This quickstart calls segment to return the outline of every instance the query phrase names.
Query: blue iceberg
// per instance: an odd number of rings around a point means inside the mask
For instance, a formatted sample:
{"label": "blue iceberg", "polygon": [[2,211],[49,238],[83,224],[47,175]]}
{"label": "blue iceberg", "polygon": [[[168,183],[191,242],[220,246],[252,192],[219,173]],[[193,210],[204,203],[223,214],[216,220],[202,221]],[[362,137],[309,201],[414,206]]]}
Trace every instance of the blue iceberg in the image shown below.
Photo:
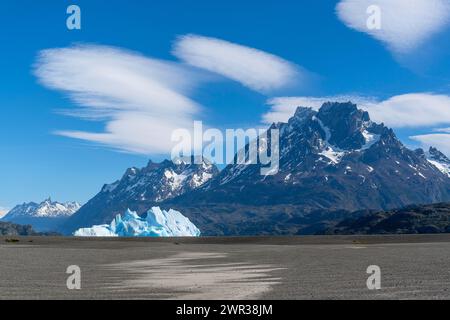
{"label": "blue iceberg", "polygon": [[135,212],[127,210],[124,215],[117,215],[110,225],[99,225],[88,228],[81,228],[74,233],[74,236],[81,237],[198,237],[201,233],[199,229],[186,217],[178,211],[170,209],[169,211],[162,210],[158,207],[153,207],[147,214],[145,218],[140,216]]}

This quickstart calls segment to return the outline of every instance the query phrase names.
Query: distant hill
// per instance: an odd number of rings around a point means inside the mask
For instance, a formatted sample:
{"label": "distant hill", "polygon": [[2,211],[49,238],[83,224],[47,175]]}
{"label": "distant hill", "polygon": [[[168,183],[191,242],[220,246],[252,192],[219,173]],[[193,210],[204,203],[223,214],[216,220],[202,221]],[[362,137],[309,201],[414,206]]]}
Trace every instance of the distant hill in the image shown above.
{"label": "distant hill", "polygon": [[402,209],[378,212],[361,212],[354,214],[351,218],[347,218],[338,223],[334,226],[318,232],[318,234],[403,234],[450,233],[450,203],[438,203],[440,204],[419,205],[409,206]]}
{"label": "distant hill", "polygon": [[15,224],[8,222],[4,222],[0,221],[0,236],[38,236],[55,235],[59,235],[56,233],[40,233],[35,231],[31,225],[21,225]]}

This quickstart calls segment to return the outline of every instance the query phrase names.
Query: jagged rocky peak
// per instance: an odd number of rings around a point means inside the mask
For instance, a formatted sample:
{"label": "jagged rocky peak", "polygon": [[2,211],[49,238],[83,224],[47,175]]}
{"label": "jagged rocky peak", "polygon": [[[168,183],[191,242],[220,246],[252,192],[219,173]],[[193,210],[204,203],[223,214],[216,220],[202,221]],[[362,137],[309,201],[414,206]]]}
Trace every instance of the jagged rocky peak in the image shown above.
{"label": "jagged rocky peak", "polygon": [[345,150],[356,149],[361,149],[366,143],[367,138],[374,133],[370,132],[372,124],[368,113],[357,108],[355,104],[349,103],[334,103],[328,102],[321,107],[318,113],[317,117],[321,122],[326,133],[329,137],[328,142],[333,145]]}
{"label": "jagged rocky peak", "polygon": [[357,108],[357,105],[350,102],[343,103],[333,102],[325,102],[321,107],[318,112],[320,119],[329,126],[333,128],[337,125],[342,125],[342,120],[344,119],[348,121],[347,126],[352,126],[356,127],[358,122],[360,123],[370,121],[368,113]]}
{"label": "jagged rocky peak", "polygon": [[298,107],[293,117],[289,119],[289,123],[297,123],[312,119],[317,113],[316,111],[309,107]]}
{"label": "jagged rocky peak", "polygon": [[425,159],[427,158],[427,156],[425,152],[422,148],[417,148],[419,149],[415,149],[414,152],[418,157]]}
{"label": "jagged rocky peak", "polygon": [[18,218],[55,218],[68,217],[72,215],[81,207],[79,203],[75,202],[71,202],[61,203],[56,201],[52,201],[50,197],[38,204],[34,202],[24,203],[13,208],[3,219],[6,221],[13,221]]}
{"label": "jagged rocky peak", "polygon": [[441,162],[450,164],[450,159],[444,154],[436,148],[434,147],[430,147],[428,152],[429,158],[430,159],[435,160]]}
{"label": "jagged rocky peak", "polygon": [[[358,109],[356,105],[350,102],[345,103],[327,102],[317,111],[306,107],[298,107],[293,117],[289,120],[287,125],[280,125],[282,131],[282,135],[287,136],[296,135],[297,143],[299,138],[308,145],[313,153],[319,153],[324,150],[329,153],[340,152],[348,152],[356,150],[366,150],[382,139],[385,143],[400,146],[400,142],[396,139],[395,134],[382,124],[377,124],[371,121],[368,112]],[[291,144],[296,141],[288,141]]]}
{"label": "jagged rocky peak", "polygon": [[423,154],[425,158],[433,165],[443,173],[449,177],[450,177],[450,159],[444,154],[437,149],[433,147],[430,147],[428,152]]}
{"label": "jagged rocky peak", "polygon": [[175,161],[165,160],[160,163],[156,163],[150,160],[147,166],[141,169],[135,168],[128,168],[121,180],[104,186],[101,192],[110,194],[112,198],[120,196],[137,200],[160,201],[177,196],[187,191],[198,188],[213,177],[219,172],[217,168],[207,160],[197,161],[193,157],[190,159],[182,159]]}
{"label": "jagged rocky peak", "polygon": [[132,168],[128,168],[125,173],[123,177],[124,178],[132,178],[136,176],[140,171],[140,169],[135,167],[130,167]]}

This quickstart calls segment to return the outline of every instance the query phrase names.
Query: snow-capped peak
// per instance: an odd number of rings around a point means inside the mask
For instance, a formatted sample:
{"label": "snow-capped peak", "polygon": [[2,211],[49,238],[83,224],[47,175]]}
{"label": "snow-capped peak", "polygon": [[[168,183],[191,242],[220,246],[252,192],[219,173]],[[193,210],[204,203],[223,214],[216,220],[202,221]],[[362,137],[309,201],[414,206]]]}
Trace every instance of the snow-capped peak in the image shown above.
{"label": "snow-capped peak", "polygon": [[33,202],[27,203],[22,204],[15,207],[4,217],[5,220],[10,219],[21,218],[25,217],[40,218],[59,218],[68,217],[74,214],[81,207],[79,203],[75,202],[67,202],[65,203],[53,202],[50,197],[39,204]]}
{"label": "snow-capped peak", "polygon": [[450,159],[441,152],[435,148],[431,147],[430,147],[429,151],[426,154],[427,160],[438,169],[443,173],[449,177],[450,177]]}
{"label": "snow-capped peak", "polygon": [[147,167],[140,169],[134,168],[128,169],[122,179],[103,187],[101,193],[107,195],[110,199],[119,198],[135,199],[139,201],[153,201],[160,202],[167,199],[175,197],[187,191],[195,189],[203,185],[218,173],[218,169],[213,165],[204,159],[200,164],[196,164],[192,158],[190,162],[185,159],[181,159],[178,161],[173,161],[166,160],[160,163],[155,163],[150,161]]}

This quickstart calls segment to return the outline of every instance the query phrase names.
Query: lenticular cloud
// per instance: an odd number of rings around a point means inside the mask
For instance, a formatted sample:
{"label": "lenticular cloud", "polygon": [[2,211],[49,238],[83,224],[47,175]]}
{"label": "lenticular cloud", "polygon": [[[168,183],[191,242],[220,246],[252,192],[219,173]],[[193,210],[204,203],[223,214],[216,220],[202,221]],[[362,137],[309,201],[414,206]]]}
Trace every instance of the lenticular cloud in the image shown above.
{"label": "lenticular cloud", "polygon": [[218,74],[241,83],[245,86],[253,90],[264,93],[289,87],[300,81],[306,76],[307,72],[299,67],[281,58],[263,51],[214,38],[205,37],[196,35],[187,35],[179,38],[174,45],[173,54],[183,61],[193,66],[207,70]]}
{"label": "lenticular cloud", "polygon": [[[336,10],[338,16],[348,27],[368,34],[387,45],[390,50],[397,54],[403,54],[411,52],[432,36],[443,29],[450,22],[450,3],[446,0],[342,0],[337,5]],[[371,29],[367,25],[367,21],[370,15],[368,8],[375,5],[380,9],[380,14],[381,29]]]}
{"label": "lenticular cloud", "polygon": [[194,88],[201,80],[201,76],[182,64],[148,57],[126,50],[107,46],[91,45],[79,45],[66,48],[55,48],[41,51],[35,65],[35,74],[43,86],[66,93],[76,105],[76,109],[63,112],[69,115],[84,119],[105,121],[105,129],[101,132],[90,132],[74,130],[57,130],[55,134],[97,143],[127,152],[146,154],[168,153],[173,145],[170,138],[173,130],[191,124],[193,118],[202,108],[188,96]]}

